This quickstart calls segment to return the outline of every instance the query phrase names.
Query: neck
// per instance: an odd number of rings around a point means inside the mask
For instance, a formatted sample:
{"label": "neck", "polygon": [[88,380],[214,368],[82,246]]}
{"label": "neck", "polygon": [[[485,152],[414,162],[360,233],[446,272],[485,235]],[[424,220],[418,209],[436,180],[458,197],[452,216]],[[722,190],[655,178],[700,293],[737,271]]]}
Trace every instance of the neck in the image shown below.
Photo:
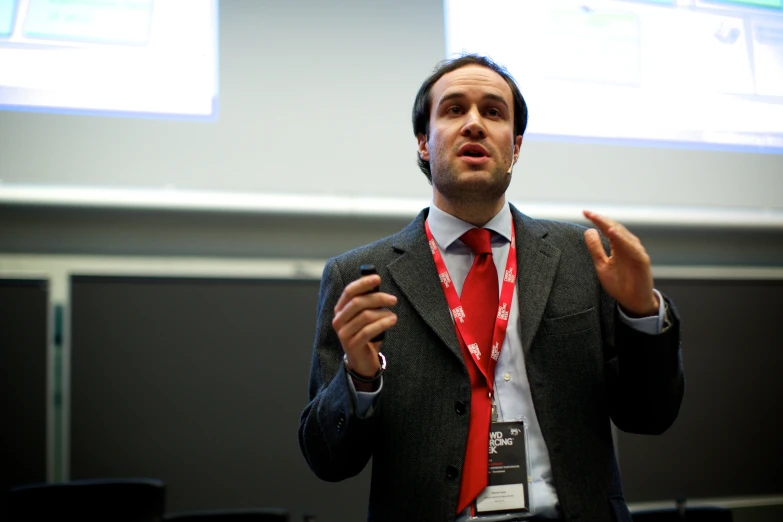
{"label": "neck", "polygon": [[445,212],[477,227],[482,227],[498,214],[505,203],[505,196],[492,203],[484,202],[456,202],[448,200],[442,197],[436,192],[433,201],[436,207]]}

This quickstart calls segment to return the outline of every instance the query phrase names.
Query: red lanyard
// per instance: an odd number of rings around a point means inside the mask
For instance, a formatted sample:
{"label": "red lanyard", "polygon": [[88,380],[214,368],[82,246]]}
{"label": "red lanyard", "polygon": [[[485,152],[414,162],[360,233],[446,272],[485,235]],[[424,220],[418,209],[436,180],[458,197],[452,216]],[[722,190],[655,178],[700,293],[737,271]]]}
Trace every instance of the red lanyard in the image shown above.
{"label": "red lanyard", "polygon": [[[499,306],[493,333],[491,352],[488,347],[479,347],[471,334],[469,326],[469,319],[463,311],[462,306],[436,242],[430,230],[428,222],[425,222],[425,229],[440,281],[458,332],[468,349],[476,365],[485,377],[489,388],[490,394],[494,394],[494,372],[506,333],[516,280],[517,272],[517,259],[515,247],[515,234],[512,218],[511,240],[505,268],[499,302]],[[487,365],[479,364],[480,358],[490,352],[490,357]]]}

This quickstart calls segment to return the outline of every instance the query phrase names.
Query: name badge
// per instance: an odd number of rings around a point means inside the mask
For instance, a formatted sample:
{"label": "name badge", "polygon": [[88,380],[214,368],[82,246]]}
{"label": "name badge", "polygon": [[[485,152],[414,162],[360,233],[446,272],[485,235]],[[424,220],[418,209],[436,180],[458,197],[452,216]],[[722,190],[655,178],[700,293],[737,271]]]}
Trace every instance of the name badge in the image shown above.
{"label": "name badge", "polygon": [[488,485],[476,499],[476,513],[526,513],[530,511],[528,484],[528,474],[525,425],[523,421],[513,421],[509,422],[491,422],[489,445],[489,470]]}

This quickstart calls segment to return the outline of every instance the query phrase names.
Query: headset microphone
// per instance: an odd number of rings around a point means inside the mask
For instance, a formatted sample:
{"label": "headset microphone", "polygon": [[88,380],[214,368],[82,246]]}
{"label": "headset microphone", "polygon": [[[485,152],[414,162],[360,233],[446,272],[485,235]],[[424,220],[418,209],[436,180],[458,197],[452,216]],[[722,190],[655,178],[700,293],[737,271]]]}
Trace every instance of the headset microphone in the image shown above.
{"label": "headset microphone", "polygon": [[507,175],[512,175],[513,166],[514,166],[516,160],[516,156],[513,156],[511,164],[507,172]]}

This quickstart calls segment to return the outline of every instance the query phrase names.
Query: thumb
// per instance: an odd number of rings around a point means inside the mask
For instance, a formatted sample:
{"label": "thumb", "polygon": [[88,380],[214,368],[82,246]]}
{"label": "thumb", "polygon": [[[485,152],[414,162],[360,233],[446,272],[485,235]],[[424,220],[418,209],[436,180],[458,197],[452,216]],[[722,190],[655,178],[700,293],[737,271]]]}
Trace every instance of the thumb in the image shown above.
{"label": "thumb", "polygon": [[608,258],[605,251],[598,232],[596,229],[590,229],[585,231],[584,235],[586,243],[586,245],[596,267],[597,268],[607,262]]}

